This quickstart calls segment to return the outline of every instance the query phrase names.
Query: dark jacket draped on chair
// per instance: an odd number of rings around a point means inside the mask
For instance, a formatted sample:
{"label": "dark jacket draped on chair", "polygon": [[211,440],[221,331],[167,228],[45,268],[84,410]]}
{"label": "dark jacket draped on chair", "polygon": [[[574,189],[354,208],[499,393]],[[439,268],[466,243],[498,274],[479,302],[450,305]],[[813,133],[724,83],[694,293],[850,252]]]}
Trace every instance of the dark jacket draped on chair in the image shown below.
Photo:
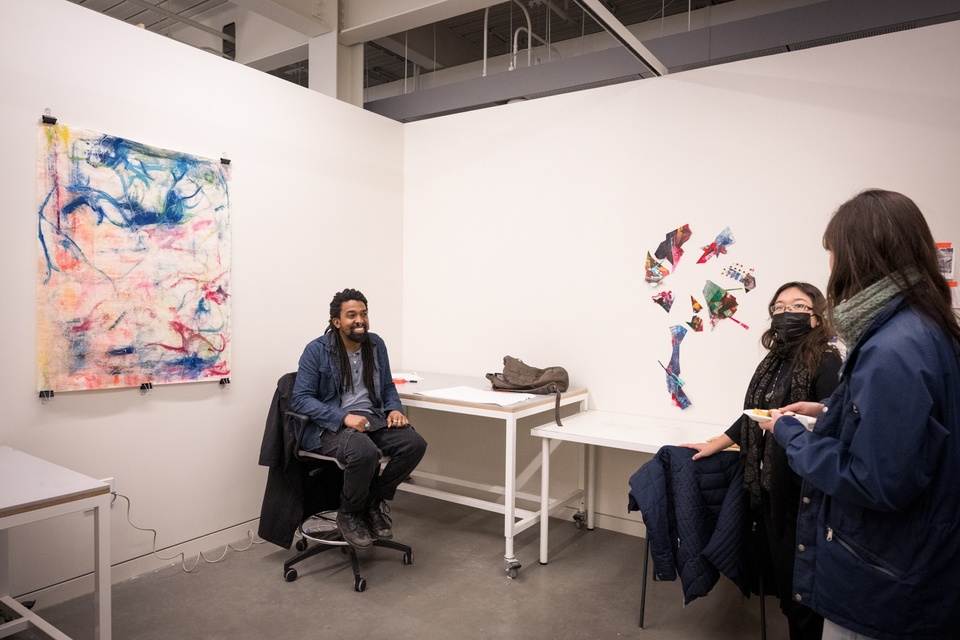
{"label": "dark jacket draped on chair", "polygon": [[342,473],[336,465],[302,461],[295,456],[297,420],[287,415],[297,373],[287,373],[279,379],[267,417],[258,464],[269,468],[260,517],[258,533],[261,538],[284,548],[290,548],[297,527],[308,517],[317,512],[338,507],[342,485]]}
{"label": "dark jacket draped on chair", "polygon": [[746,538],[745,521],[745,501],[742,487],[743,463],[738,452],[722,452],[696,461],[692,460],[694,450],[675,446],[664,446],[630,478],[629,511],[640,510],[646,527],[656,580],[674,580],[679,572],[683,589],[685,604],[708,593],[717,582],[721,572],[729,578],[747,595],[749,582],[744,574],[742,561]]}

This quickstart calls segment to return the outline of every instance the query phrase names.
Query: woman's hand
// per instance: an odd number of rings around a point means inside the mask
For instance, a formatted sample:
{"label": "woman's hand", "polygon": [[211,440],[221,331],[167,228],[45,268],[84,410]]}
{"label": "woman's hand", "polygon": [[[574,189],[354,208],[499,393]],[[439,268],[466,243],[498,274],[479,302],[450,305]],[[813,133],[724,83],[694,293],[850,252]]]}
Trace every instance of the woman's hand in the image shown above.
{"label": "woman's hand", "polygon": [[818,402],[797,402],[775,410],[782,414],[788,414],[792,413],[806,416],[816,418],[819,416],[823,409],[824,405]]}
{"label": "woman's hand", "polygon": [[765,431],[773,432],[776,422],[784,415],[801,415],[816,418],[822,411],[824,405],[822,403],[805,401],[791,404],[781,408],[770,410],[770,420],[759,423],[759,426]]}
{"label": "woman's hand", "polygon": [[708,442],[694,443],[687,443],[679,445],[682,447],[694,449],[698,452],[693,455],[692,459],[697,460],[701,458],[708,457],[733,445],[733,440],[725,434],[710,439]]}

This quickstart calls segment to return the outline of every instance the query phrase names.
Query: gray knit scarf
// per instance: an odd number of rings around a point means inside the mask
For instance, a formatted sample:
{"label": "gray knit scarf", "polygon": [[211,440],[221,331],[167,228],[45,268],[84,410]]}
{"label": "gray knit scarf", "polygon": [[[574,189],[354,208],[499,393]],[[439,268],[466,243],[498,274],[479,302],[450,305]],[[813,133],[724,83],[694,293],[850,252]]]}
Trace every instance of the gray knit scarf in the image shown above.
{"label": "gray knit scarf", "polygon": [[902,291],[920,280],[920,275],[915,268],[910,267],[873,283],[852,297],[837,304],[833,312],[833,323],[838,336],[848,348],[852,349],[889,301]]}

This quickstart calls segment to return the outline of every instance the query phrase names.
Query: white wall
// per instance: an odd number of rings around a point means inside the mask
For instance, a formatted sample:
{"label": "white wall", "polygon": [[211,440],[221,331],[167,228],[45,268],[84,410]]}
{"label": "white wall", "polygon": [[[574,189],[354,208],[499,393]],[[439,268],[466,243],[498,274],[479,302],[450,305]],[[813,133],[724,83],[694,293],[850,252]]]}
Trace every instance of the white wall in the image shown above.
{"label": "white wall", "polygon": [[[824,287],[828,274],[827,255],[821,246],[822,231],[833,209],[860,189],[876,186],[901,191],[916,199],[940,241],[960,242],[960,182],[957,178],[960,24],[955,23],[419,122],[406,125],[404,215],[404,366],[474,375],[501,369],[500,357],[509,353],[537,366],[565,365],[576,383],[589,387],[593,408],[728,424],[737,417],[750,375],[763,353],[759,345],[770,297],[780,283],[802,279]],[[658,359],[666,363],[671,353],[668,327],[691,319],[690,293],[700,300],[705,279],[738,287],[720,274],[733,261],[755,268],[759,286],[752,293],[735,292],[741,306],[736,317],[752,327],[748,331],[725,319],[713,330],[688,334],[681,347],[682,376],[694,406],[683,412],[671,405]],[[645,252],[654,251],[666,232],[687,222],[694,232],[676,273],[664,285],[678,295],[670,315],[650,300],[655,292],[643,281]],[[601,526],[637,531],[625,517],[627,478],[644,460],[638,455],[606,451],[601,454]],[[701,250],[728,224],[737,240],[728,255],[697,266]]]}
{"label": "white wall", "polygon": [[[402,359],[400,334],[402,201],[403,126],[267,75],[130,26],[62,0],[8,0],[0,4],[0,134],[4,151],[0,158],[0,214],[5,230],[0,260],[2,312],[0,331],[0,442],[97,478],[115,476],[117,490],[133,499],[133,524],[157,529],[159,548],[209,549],[256,529],[266,472],[257,462],[264,421],[277,377],[295,367],[304,345],[323,331],[331,294],[347,285],[364,290],[371,302],[373,328],[387,339],[393,358]],[[224,151],[232,160],[233,342],[232,385],[222,392],[215,383],[164,386],[143,397],[137,389],[58,394],[48,406],[40,405],[35,385],[37,128],[41,114],[48,106],[61,123],[117,135],[160,147],[218,159]],[[92,570],[92,519],[52,528],[48,523],[15,529],[11,535],[11,588],[16,595],[72,578]],[[127,525],[122,505],[114,508],[112,562],[117,565],[150,553],[151,536]]]}

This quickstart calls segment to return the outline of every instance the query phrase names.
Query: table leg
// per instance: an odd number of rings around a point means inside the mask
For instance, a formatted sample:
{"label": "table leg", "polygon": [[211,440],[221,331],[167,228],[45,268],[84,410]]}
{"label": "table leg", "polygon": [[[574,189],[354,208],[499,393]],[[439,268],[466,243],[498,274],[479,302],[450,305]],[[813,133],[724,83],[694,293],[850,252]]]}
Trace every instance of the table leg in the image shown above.
{"label": "table leg", "polygon": [[548,561],[549,512],[550,508],[549,480],[550,470],[550,450],[551,440],[548,438],[542,438],[541,471],[541,494],[540,517],[540,564],[545,565]]}
{"label": "table leg", "polygon": [[516,445],[517,419],[511,416],[506,419],[505,432],[505,471],[504,494],[504,522],[505,552],[504,556],[507,563],[507,576],[514,579],[521,566],[514,555],[514,536],[516,517]]}
{"label": "table leg", "polygon": [[99,640],[111,640],[112,634],[110,538],[111,537],[110,510],[111,495],[107,493],[94,509],[94,537],[95,582],[94,601],[96,612],[95,637]]}
{"label": "table leg", "polygon": [[9,556],[8,529],[0,529],[0,597],[5,597],[10,595],[9,572]]}
{"label": "table leg", "polygon": [[587,444],[586,446],[586,495],[585,499],[587,514],[587,529],[592,531],[595,527],[595,502],[596,468],[596,446]]}

